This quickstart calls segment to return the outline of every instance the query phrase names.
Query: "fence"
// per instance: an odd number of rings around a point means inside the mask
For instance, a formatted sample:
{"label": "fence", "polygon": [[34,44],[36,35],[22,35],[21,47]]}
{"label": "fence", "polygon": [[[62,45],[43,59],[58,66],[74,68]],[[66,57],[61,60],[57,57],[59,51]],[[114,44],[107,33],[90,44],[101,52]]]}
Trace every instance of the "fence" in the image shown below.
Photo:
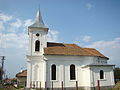
{"label": "fence", "polygon": [[[47,90],[48,89],[47,84],[47,82],[44,83],[45,87],[44,85],[44,88],[42,88],[41,82],[36,81],[35,83],[34,81],[30,83],[30,89],[43,90]],[[64,87],[64,82],[62,80],[61,85],[59,89],[60,90],[87,90],[89,89],[85,89],[78,87],[78,81],[75,82],[75,84],[76,84],[74,88],[70,89],[72,88],[66,89],[66,87]],[[97,86],[92,88],[92,90],[113,90],[109,88],[104,89],[100,87],[100,82],[101,81],[97,80]],[[50,86],[49,90],[59,90],[55,88],[57,87],[55,87],[53,82],[51,82],[51,88]]]}

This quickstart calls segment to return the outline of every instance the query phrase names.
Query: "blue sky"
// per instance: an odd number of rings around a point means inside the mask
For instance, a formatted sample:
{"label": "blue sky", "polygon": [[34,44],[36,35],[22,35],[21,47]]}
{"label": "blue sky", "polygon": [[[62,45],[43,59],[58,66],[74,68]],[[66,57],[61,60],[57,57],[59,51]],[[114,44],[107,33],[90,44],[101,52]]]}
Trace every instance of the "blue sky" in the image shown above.
{"label": "blue sky", "polygon": [[39,7],[40,7],[42,15],[44,22],[49,28],[50,29],[48,37],[48,41],[58,42],[69,43],[75,43],[83,47],[88,47],[95,48],[110,58],[109,63],[111,64],[115,64],[116,66],[120,66],[120,59],[119,55],[120,51],[120,0],[0,0],[0,51],[0,55],[6,55],[5,67],[6,73],[9,77],[14,77],[16,73],[20,71],[21,69],[25,69],[26,67],[26,60],[25,56],[27,51],[27,44],[28,40],[27,31],[27,26],[33,23],[36,12]]}

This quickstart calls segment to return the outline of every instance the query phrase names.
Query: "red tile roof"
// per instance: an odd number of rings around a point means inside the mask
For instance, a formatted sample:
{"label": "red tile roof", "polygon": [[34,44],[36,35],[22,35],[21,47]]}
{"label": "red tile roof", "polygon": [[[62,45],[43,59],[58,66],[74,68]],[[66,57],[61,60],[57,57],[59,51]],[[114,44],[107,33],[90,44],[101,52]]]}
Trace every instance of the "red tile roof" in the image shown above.
{"label": "red tile roof", "polygon": [[105,58],[109,59],[108,58],[95,49],[91,48],[83,48],[75,44],[70,44],[58,43],[54,43],[48,42],[47,44],[47,48],[44,48],[44,55],[70,55],[85,56],[96,56]]}
{"label": "red tile roof", "polygon": [[27,70],[23,70],[23,71],[16,74],[16,77],[26,77],[27,75]]}

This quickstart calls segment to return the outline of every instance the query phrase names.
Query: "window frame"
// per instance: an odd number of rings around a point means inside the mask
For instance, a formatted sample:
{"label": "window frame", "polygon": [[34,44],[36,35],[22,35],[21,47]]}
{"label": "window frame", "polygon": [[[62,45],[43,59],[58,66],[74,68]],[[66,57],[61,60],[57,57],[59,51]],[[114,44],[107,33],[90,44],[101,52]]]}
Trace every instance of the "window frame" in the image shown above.
{"label": "window frame", "polygon": [[[99,78],[100,78],[100,80],[105,80],[105,72],[102,70],[99,71]],[[102,74],[102,76],[101,75]],[[101,77],[103,77],[101,78]]]}
{"label": "window frame", "polygon": [[[71,74],[69,76],[71,77],[69,77],[70,81],[75,81],[76,79],[76,66],[73,64],[71,64],[70,67],[70,72],[69,73]],[[72,66],[73,66],[73,67],[72,68]],[[73,70],[75,71],[72,71]]]}
{"label": "window frame", "polygon": [[40,50],[40,42],[41,41],[37,40],[35,42],[35,52],[39,52]]}
{"label": "window frame", "polygon": [[[57,81],[57,68],[55,64],[52,64],[51,67],[51,72],[50,77],[51,75],[51,81]],[[53,71],[53,66],[55,66],[55,74]],[[55,76],[56,77],[53,76],[54,74]],[[56,79],[53,79],[54,78]]]}

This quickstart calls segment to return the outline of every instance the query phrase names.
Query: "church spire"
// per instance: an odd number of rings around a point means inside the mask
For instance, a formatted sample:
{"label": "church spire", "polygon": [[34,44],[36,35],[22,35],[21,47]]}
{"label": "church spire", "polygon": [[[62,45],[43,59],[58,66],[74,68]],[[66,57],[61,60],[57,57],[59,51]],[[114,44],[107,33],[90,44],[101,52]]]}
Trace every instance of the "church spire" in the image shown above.
{"label": "church spire", "polygon": [[40,23],[42,24],[40,25],[44,25],[44,23],[41,16],[40,9],[39,7],[38,10],[36,14],[35,22]]}
{"label": "church spire", "polygon": [[38,10],[36,14],[35,20],[33,24],[29,26],[29,28],[33,27],[34,28],[49,28],[47,27],[46,27],[42,19],[41,13],[40,12],[40,8],[38,8]]}

